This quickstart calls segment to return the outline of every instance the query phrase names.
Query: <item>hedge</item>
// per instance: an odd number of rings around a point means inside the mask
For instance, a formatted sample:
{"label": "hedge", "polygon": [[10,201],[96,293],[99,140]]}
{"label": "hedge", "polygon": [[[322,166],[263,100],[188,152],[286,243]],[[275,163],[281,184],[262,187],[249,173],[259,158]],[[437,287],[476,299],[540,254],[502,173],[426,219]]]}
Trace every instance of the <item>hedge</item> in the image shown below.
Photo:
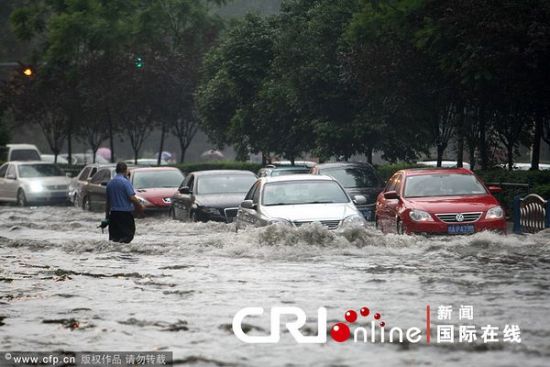
{"label": "hedge", "polygon": [[224,170],[228,169],[237,170],[247,170],[256,173],[262,166],[261,164],[248,162],[232,161],[227,160],[223,161],[200,162],[192,163],[186,163],[174,165],[178,168],[184,173],[188,173],[196,171],[209,170]]}

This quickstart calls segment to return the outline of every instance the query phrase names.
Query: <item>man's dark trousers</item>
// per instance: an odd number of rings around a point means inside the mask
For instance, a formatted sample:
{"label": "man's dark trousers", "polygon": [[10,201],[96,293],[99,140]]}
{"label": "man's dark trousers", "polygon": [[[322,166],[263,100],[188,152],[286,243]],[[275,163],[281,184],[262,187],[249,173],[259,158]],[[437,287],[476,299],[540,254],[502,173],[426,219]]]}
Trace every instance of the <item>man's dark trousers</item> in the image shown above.
{"label": "man's dark trousers", "polygon": [[116,242],[129,243],[133,240],[135,232],[135,223],[134,218],[132,213],[127,211],[111,211],[109,218],[109,240]]}

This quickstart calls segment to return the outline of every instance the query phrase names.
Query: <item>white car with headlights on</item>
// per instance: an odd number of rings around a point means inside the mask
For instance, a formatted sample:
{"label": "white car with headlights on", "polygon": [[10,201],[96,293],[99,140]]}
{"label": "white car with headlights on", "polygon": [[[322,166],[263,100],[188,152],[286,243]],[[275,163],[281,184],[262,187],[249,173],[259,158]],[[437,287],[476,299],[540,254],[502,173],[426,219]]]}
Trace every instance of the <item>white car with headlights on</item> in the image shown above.
{"label": "white car with headlights on", "polygon": [[357,226],[366,226],[366,221],[358,210],[355,205],[360,205],[366,203],[366,197],[358,195],[351,199],[339,183],[333,178],[328,176],[304,174],[300,175],[269,177],[263,177],[257,180],[247,194],[244,200],[239,207],[236,219],[236,224],[238,229],[250,226],[259,227],[274,224],[286,225],[290,227],[299,227],[305,224],[316,222],[329,229],[334,230]]}
{"label": "white car with headlights on", "polygon": [[45,162],[22,161],[20,162],[10,162],[6,163],[0,167],[0,201],[16,203],[21,206],[25,206],[34,203],[67,203],[70,179],[57,165]]}

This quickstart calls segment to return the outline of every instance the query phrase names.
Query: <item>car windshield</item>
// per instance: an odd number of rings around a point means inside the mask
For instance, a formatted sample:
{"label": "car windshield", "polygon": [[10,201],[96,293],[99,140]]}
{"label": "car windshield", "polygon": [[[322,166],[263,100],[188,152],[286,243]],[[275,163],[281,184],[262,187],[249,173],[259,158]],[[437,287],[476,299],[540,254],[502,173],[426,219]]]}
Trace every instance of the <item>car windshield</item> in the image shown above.
{"label": "car windshield", "polygon": [[203,195],[211,194],[234,193],[244,193],[248,192],[250,188],[256,180],[256,177],[252,175],[227,175],[210,175],[198,178],[197,193]]}
{"label": "car windshield", "polygon": [[310,170],[307,168],[296,168],[294,169],[275,169],[271,172],[271,176],[294,175],[292,174],[305,174],[309,173]]}
{"label": "car windshield", "polygon": [[339,168],[322,169],[321,173],[332,177],[338,181],[343,187],[348,188],[379,187],[379,182],[377,177],[371,169],[359,167],[343,167]]}
{"label": "car windshield", "polygon": [[33,149],[16,149],[11,152],[11,157],[9,158],[13,161],[18,161],[41,160],[41,158],[37,151]]}
{"label": "car windshield", "polygon": [[349,202],[347,195],[337,183],[332,181],[308,180],[306,181],[295,181],[277,182],[269,183],[264,186],[262,202],[264,206],[283,205],[316,204],[325,203],[345,203]]}
{"label": "car windshield", "polygon": [[404,194],[404,197],[421,197],[444,196],[482,195],[487,193],[485,188],[477,179],[474,175],[462,174],[432,174],[428,175],[424,175],[410,176],[406,178]]}
{"label": "car windshield", "polygon": [[135,189],[162,188],[175,188],[179,187],[184,179],[183,174],[178,170],[172,170],[160,171],[154,170],[156,171],[137,171],[132,173],[133,177],[133,185]]}
{"label": "car windshield", "polygon": [[65,176],[64,172],[60,168],[54,164],[26,164],[24,165],[19,165],[18,168],[19,173],[19,177],[24,178],[44,177]]}

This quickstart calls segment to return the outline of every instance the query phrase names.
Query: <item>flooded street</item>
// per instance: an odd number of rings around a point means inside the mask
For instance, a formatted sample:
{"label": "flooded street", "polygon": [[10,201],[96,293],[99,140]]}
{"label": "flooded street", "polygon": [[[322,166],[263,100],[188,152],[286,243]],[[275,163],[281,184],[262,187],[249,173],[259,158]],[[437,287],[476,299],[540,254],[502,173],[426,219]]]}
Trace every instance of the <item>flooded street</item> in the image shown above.
{"label": "flooded street", "polygon": [[[384,235],[374,230],[353,229],[336,234],[314,224],[294,230],[279,226],[235,232],[234,226],[216,223],[194,224],[175,222],[163,217],[138,219],[136,238],[131,244],[110,243],[97,227],[103,215],[69,207],[21,208],[2,206],[0,212],[0,340],[3,350],[127,351],[154,350],[173,351],[175,360],[181,365],[234,366],[266,366],[451,365],[545,366],[550,358],[550,231],[519,237],[483,233],[466,237],[433,237]],[[323,305],[328,311],[328,326],[343,320],[345,311],[366,306],[381,313],[387,327],[424,327],[427,304],[433,308],[432,323],[449,323],[436,320],[438,305],[452,305],[457,313],[460,305],[473,305],[475,319],[466,323],[478,326],[516,324],[521,328],[522,343],[499,342],[493,343],[416,344],[336,343],[329,338],[327,344],[297,344],[284,327],[279,344],[246,344],[237,339],[231,327],[233,317],[242,307],[261,306],[268,310],[274,306],[299,306],[308,316],[307,328],[312,335],[317,333],[316,310]],[[245,319],[251,335],[269,335],[269,314]],[[451,324],[463,325],[454,314]]]}

